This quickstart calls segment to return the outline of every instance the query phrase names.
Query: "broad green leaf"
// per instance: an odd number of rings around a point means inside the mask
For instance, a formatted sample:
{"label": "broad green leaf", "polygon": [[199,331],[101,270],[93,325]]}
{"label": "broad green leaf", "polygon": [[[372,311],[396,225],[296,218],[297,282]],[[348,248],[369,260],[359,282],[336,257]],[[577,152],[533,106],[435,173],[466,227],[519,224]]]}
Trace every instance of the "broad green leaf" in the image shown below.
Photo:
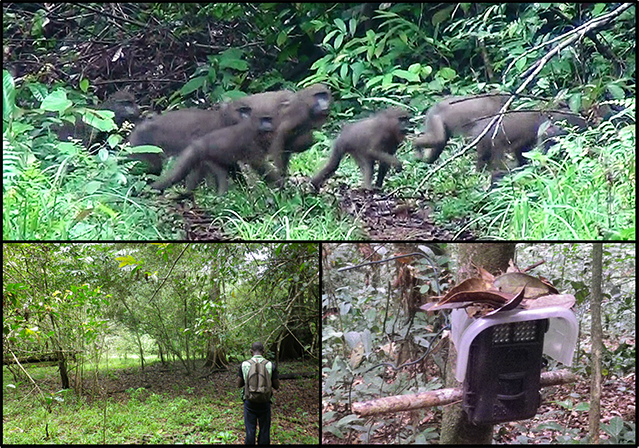
{"label": "broad green leaf", "polygon": [[98,181],[91,181],[84,185],[84,191],[88,194],[92,194],[99,190],[102,184],[102,182]]}
{"label": "broad green leaf", "polygon": [[179,91],[182,96],[186,96],[197,90],[201,88],[205,85],[206,81],[206,77],[202,76],[191,79],[187,82]]}
{"label": "broad green leaf", "polygon": [[325,425],[322,426],[322,431],[327,432],[329,432],[333,434],[340,439],[344,437],[344,436],[340,429],[333,425],[323,426]]}
{"label": "broad green leaf", "polygon": [[588,411],[589,409],[589,403],[587,402],[580,402],[582,403],[578,403],[574,408],[575,411]]}
{"label": "broad green leaf", "polygon": [[346,80],[348,75],[348,65],[343,63],[340,69],[340,77],[344,80]]}
{"label": "broad green leaf", "polygon": [[357,26],[357,21],[355,18],[351,18],[350,20],[349,18],[349,33],[352,37],[355,34]]}
{"label": "broad green leaf", "polygon": [[421,79],[419,79],[419,75],[406,70],[401,69],[397,69],[392,72],[394,76],[413,82],[417,82]]}
{"label": "broad green leaf", "polygon": [[276,41],[276,43],[278,46],[282,46],[286,41],[288,37],[287,33],[285,31],[281,31],[278,35]]}
{"label": "broad green leaf", "polygon": [[336,424],[336,426],[341,427],[342,427],[348,424],[357,420],[360,420],[361,418],[355,414],[350,414],[340,419]]}
{"label": "broad green leaf", "polygon": [[345,34],[347,31],[345,22],[341,19],[340,18],[336,18],[334,21],[335,24],[341,32],[341,33]]}
{"label": "broad green leaf", "polygon": [[450,80],[454,79],[457,75],[457,74],[455,70],[449,67],[445,67],[441,69],[440,69],[438,73],[439,76],[446,80]]}
{"label": "broad green leaf", "polygon": [[67,95],[65,91],[61,89],[57,89],[45,97],[40,106],[40,109],[48,111],[54,111],[61,112],[66,110],[71,107],[73,103],[67,99]]}
{"label": "broad green leaf", "polygon": [[84,78],[80,81],[79,86],[80,90],[84,93],[87,93],[90,85],[89,79]]}
{"label": "broad green leaf", "polygon": [[609,84],[605,87],[611,95],[612,95],[614,99],[623,99],[625,98],[625,94],[624,90],[617,85],[615,84]]}
{"label": "broad green leaf", "polygon": [[519,71],[524,71],[528,62],[526,57],[524,56],[525,57],[521,57],[516,61],[515,66]]}
{"label": "broad green leaf", "polygon": [[[326,35],[322,42],[324,45],[328,45],[328,43],[332,38],[333,36],[339,32],[339,30],[332,30]],[[332,60],[332,55],[331,58]]]}
{"label": "broad green leaf", "polygon": [[364,63],[360,61],[356,61],[352,66],[352,86],[356,86],[362,73],[364,72],[365,68]]}

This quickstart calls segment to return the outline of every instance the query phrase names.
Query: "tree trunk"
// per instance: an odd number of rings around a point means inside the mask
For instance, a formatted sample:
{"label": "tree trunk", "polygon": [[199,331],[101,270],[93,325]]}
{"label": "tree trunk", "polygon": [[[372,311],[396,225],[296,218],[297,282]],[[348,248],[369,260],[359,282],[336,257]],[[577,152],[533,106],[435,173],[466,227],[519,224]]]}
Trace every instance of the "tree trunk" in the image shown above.
{"label": "tree trunk", "polygon": [[208,342],[207,357],[205,363],[203,367],[209,367],[214,368],[221,363],[218,362],[220,357],[218,351],[218,346],[220,342],[218,337],[214,334],[210,334],[209,337]]}
{"label": "tree trunk", "polygon": [[592,356],[591,363],[592,372],[590,405],[589,416],[589,431],[590,443],[598,444],[599,440],[599,427],[601,411],[602,368],[601,361],[603,349],[603,332],[601,322],[602,277],[602,243],[593,243],[592,259],[593,257],[592,268],[591,295],[590,299]]}
{"label": "tree trunk", "polygon": [[66,359],[62,351],[58,351],[58,363],[62,385],[62,389],[70,389],[68,374],[67,372]]}
{"label": "tree trunk", "polygon": [[[482,267],[492,274],[506,271],[510,260],[514,258],[515,248],[515,243],[465,243],[457,245],[458,251],[458,270],[456,275],[457,285],[474,274],[473,265]],[[441,431],[440,444],[468,445],[491,444],[492,440],[493,425],[475,425],[470,422],[460,403],[444,407]],[[455,378],[457,351],[453,343],[449,339],[449,350],[446,371],[445,388],[462,388]]]}
{"label": "tree trunk", "polygon": [[164,352],[161,344],[159,343],[158,342],[158,347],[159,353],[161,360],[162,365],[166,365],[166,362],[164,356]]}
{"label": "tree trunk", "polygon": [[134,324],[134,331],[136,338],[137,343],[139,352],[141,366],[141,370],[144,370],[144,353],[142,344],[141,339],[139,333],[139,321],[135,315],[131,310],[124,298],[120,296],[120,300],[131,317]]}

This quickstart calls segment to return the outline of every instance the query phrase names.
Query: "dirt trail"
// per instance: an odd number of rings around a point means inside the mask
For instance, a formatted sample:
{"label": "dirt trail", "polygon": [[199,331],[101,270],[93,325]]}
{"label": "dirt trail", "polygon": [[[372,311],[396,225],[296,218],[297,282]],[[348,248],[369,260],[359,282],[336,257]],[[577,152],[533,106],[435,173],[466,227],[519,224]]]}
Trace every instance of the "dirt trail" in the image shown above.
{"label": "dirt trail", "polygon": [[[426,197],[402,197],[399,193],[351,188],[342,182],[335,193],[341,212],[360,222],[368,240],[451,240],[456,236],[452,231],[438,227],[432,222],[431,207]],[[192,200],[178,200],[169,207],[182,217],[187,240],[226,240],[233,237],[225,234],[223,229],[212,224],[214,220],[210,213],[194,204]],[[470,240],[475,238],[471,232],[463,231],[456,240]],[[451,224],[453,228],[462,228],[465,223],[462,221]]]}

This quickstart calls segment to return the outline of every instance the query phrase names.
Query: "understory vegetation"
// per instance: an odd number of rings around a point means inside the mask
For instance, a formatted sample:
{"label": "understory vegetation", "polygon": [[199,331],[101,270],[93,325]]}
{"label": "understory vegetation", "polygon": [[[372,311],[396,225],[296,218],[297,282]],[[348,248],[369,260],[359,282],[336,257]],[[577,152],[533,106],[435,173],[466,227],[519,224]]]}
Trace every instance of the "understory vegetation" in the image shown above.
{"label": "understory vegetation", "polygon": [[[58,367],[26,366],[26,371],[38,383],[50,404],[48,410],[25,383],[15,384],[8,370],[3,371],[3,444],[38,444],[45,443],[68,444],[126,444],[239,444],[244,440],[244,426],[240,390],[235,387],[235,372],[216,373],[206,379],[195,376],[185,377],[179,365],[172,362],[160,372],[161,362],[150,357],[146,372],[140,372],[137,360],[132,358],[126,363],[117,358],[105,363],[98,368],[100,391],[79,395],[70,390],[60,390],[56,380]],[[272,444],[316,444],[319,425],[317,410],[318,383],[317,379],[301,379],[294,382],[284,380],[272,409]],[[317,368],[317,362],[295,363],[286,362],[281,365],[284,373]],[[95,372],[89,368],[86,373],[93,378]]]}
{"label": "understory vegetation", "polygon": [[[435,303],[461,284],[454,279],[459,269],[457,255],[467,243],[327,243],[323,244],[322,399],[322,444],[439,444],[446,425],[444,408],[460,402],[426,406],[436,400],[432,396],[420,402],[417,394],[451,388],[445,382],[452,327],[450,310],[426,311],[421,305]],[[494,444],[592,444],[589,434],[589,411],[592,404],[593,349],[592,282],[593,263],[590,244],[534,243],[516,243],[516,257],[509,263],[555,287],[560,293],[574,296],[576,304],[573,308],[579,325],[579,335],[571,367],[564,365],[548,356],[542,371],[570,370],[579,379],[575,382],[540,389],[541,403],[534,418],[495,424],[490,433]],[[602,306],[603,346],[601,371],[603,392],[600,396],[600,444],[635,444],[635,407],[636,361],[635,336],[636,308],[635,285],[636,257],[634,244],[603,244]],[[390,412],[397,398],[406,398],[403,403],[423,405]],[[369,415],[358,415],[365,410],[373,410]],[[445,401],[446,394],[442,391],[440,397]],[[355,403],[362,407],[355,412]]]}
{"label": "understory vegetation", "polygon": [[271,442],[282,444],[317,444],[319,440],[319,266],[318,243],[4,243],[3,251],[3,444],[76,443],[244,443],[243,397],[236,383],[240,364],[251,357],[252,343],[262,342],[266,359],[276,364],[281,386],[273,393]]}
{"label": "understory vegetation", "polygon": [[[509,239],[633,239],[635,232],[635,9],[632,5],[547,3],[509,4],[342,3],[329,5],[308,3],[256,4],[67,4],[13,4],[3,7],[3,36],[6,49],[3,64],[3,231],[4,240],[219,239],[355,240],[384,234],[386,239],[476,238]],[[112,92],[125,88],[134,93],[145,116],[181,107],[211,108],[216,103],[254,93],[280,89],[298,90],[318,81],[329,86],[335,98],[328,121],[316,134],[313,148],[292,157],[289,177],[281,188],[265,183],[249,170],[247,187],[232,182],[229,194],[220,198],[210,184],[198,187],[193,198],[179,197],[180,186],[161,196],[147,185],[156,177],[142,173],[138,163],[127,158],[126,132],[117,132],[113,121],[91,111]],[[593,128],[566,136],[545,155],[536,150],[529,153],[530,164],[511,173],[491,189],[490,173],[474,170],[475,150],[448,163],[463,139],[453,139],[437,164],[429,165],[413,157],[411,141],[422,129],[427,108],[449,95],[469,95],[496,91],[518,93],[514,107],[552,109],[561,103],[586,116]],[[315,192],[308,181],[324,164],[343,123],[363,118],[387,106],[405,107],[413,114],[409,136],[397,154],[405,170],[389,173],[382,192],[360,195],[361,174],[349,156],[320,192]],[[110,136],[85,148],[80,141],[60,141],[55,127],[74,119],[89,121]]]}

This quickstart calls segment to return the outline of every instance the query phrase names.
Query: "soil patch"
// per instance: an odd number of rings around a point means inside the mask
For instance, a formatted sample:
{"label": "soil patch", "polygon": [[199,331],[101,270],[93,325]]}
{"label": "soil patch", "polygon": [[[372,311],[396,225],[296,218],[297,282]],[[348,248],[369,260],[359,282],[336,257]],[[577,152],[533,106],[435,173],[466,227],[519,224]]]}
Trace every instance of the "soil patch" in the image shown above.
{"label": "soil patch", "polygon": [[[397,194],[373,190],[359,189],[351,189],[344,183],[339,185],[337,195],[341,210],[359,220],[364,224],[364,228],[371,240],[451,240],[455,236],[451,231],[437,227],[430,219],[430,208],[429,201],[424,197],[403,197]],[[465,231],[456,239],[461,240],[475,239],[471,232]],[[456,224],[459,229],[465,224],[461,221]]]}

